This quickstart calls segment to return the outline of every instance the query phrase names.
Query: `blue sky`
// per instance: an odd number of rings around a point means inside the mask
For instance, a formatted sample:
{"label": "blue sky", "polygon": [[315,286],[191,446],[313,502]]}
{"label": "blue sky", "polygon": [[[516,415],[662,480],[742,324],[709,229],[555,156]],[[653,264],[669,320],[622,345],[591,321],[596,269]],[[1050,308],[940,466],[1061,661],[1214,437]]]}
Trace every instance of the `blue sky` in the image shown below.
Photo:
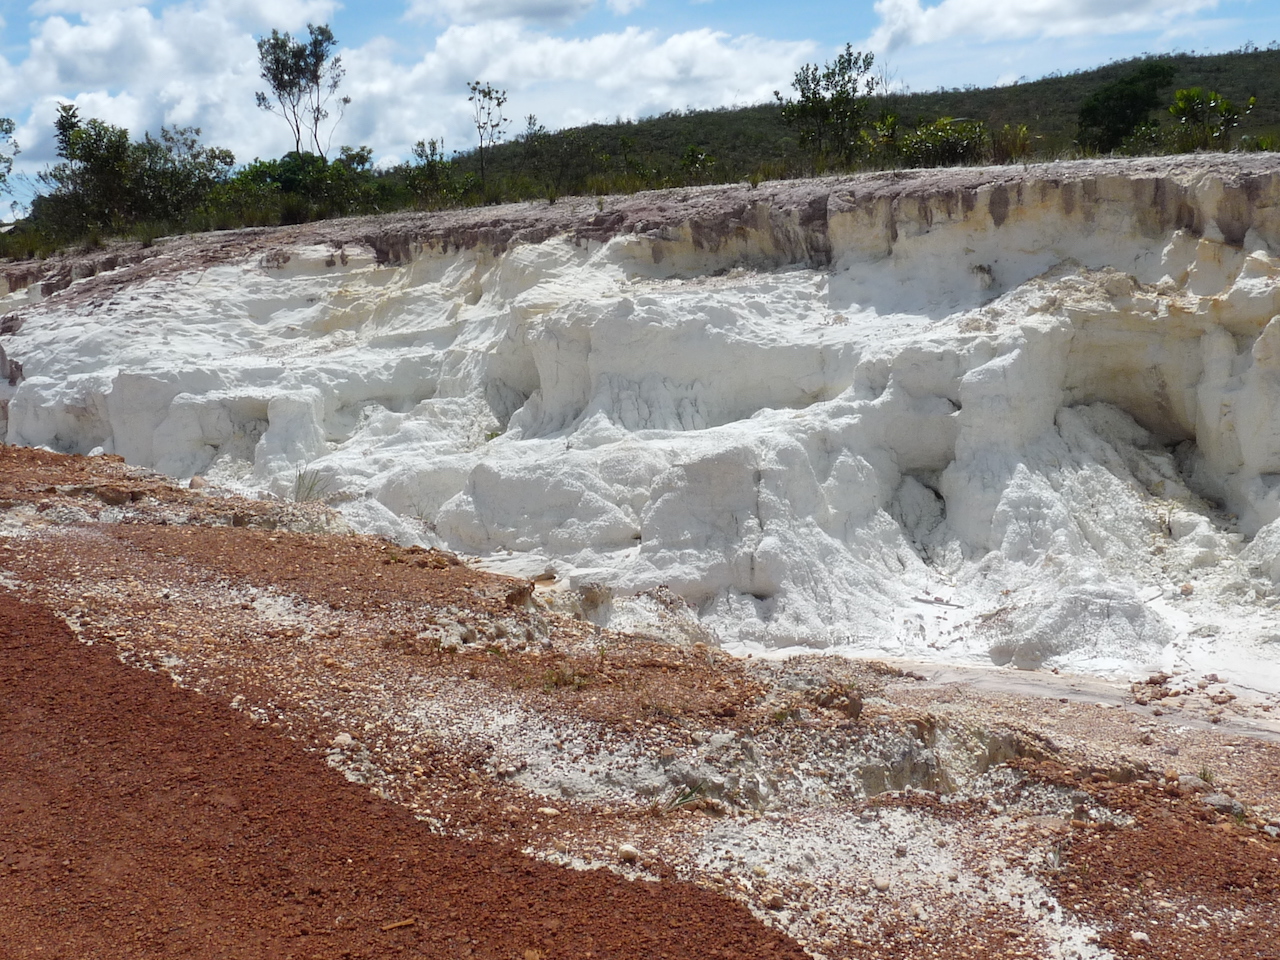
{"label": "blue sky", "polygon": [[83,116],[97,116],[141,134],[165,124],[200,125],[206,141],[231,148],[240,160],[279,155],[291,145],[284,123],[254,108],[257,73],[255,38],[274,28],[303,32],[308,22],[331,24],[348,71],[342,88],[353,100],[332,142],[370,145],[385,163],[406,157],[415,140],[441,136],[450,150],[471,146],[465,83],[486,79],[508,90],[513,133],[531,112],[552,128],[596,120],[650,115],[664,110],[760,102],[787,85],[800,64],[827,60],[846,42],[874,53],[898,84],[914,90],[1014,82],[1139,54],[1172,50],[1219,51],[1280,41],[1280,4],[1272,0],[863,0],[848,2],[732,0],[416,0],[346,4],[333,0],[33,0],[0,0],[0,114],[17,120],[21,170],[33,173],[53,159],[52,124],[58,102],[75,101]]}

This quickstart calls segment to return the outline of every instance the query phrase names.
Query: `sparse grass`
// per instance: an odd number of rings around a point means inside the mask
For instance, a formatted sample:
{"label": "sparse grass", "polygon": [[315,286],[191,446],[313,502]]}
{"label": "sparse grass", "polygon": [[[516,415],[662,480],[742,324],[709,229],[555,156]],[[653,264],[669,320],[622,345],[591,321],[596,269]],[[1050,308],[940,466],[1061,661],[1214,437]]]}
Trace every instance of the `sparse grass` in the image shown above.
{"label": "sparse grass", "polygon": [[565,689],[578,690],[590,683],[591,679],[588,675],[581,672],[570,661],[566,660],[545,670],[543,677],[543,686],[544,692],[550,692],[557,689]]}
{"label": "sparse grass", "polygon": [[331,493],[332,483],[332,478],[323,474],[317,469],[306,469],[299,467],[295,473],[291,498],[295,503],[325,501]]}
{"label": "sparse grass", "polygon": [[692,787],[686,786],[678,786],[664,794],[654,798],[649,807],[649,814],[654,817],[662,817],[682,809],[703,809],[705,805],[706,782],[701,780]]}
{"label": "sparse grass", "polygon": [[669,812],[686,807],[702,799],[705,793],[705,781],[700,781],[692,787],[685,786],[677,789],[667,798],[664,804],[665,810]]}
{"label": "sparse grass", "polygon": [[1215,781],[1215,773],[1206,765],[1202,765],[1198,773],[1199,778],[1204,782],[1208,784],[1213,784]]}

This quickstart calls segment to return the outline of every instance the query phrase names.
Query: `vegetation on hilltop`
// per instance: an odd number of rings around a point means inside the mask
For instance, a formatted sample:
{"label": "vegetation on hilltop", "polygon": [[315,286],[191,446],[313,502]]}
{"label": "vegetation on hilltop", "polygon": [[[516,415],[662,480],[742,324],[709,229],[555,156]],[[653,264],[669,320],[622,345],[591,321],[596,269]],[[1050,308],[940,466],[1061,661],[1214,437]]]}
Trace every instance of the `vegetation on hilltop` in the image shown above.
{"label": "vegetation on hilltop", "polygon": [[[550,132],[529,114],[520,133],[508,139],[507,93],[479,80],[468,85],[477,135],[477,147],[448,156],[440,140],[418,141],[411,161],[386,169],[374,168],[371,148],[343,146],[329,159],[329,104],[345,110],[351,99],[337,96],[343,74],[329,27],[310,26],[303,41],[274,31],[259,42],[261,72],[272,93],[256,95],[259,106],[285,118],[296,146],[286,156],[237,166],[229,150],[201,145],[197,128],[168,129],[133,141],[128,131],[79,114],[65,104],[56,121],[60,162],[42,174],[29,216],[0,237],[0,256],[31,257],[116,234],[149,241],[163,233],[291,223],[351,214],[426,209],[582,194],[601,195],[692,184],[764,180],[861,169],[1015,162],[1117,153],[1140,155],[1211,149],[1275,149],[1280,140],[1280,46],[1211,55],[1144,56],[1089,70],[986,89],[968,88],[912,93],[895,88],[871,57],[847,46],[830,64],[804,66],[795,76],[792,95],[777,94],[774,102],[730,109],[670,112],[654,117]],[[0,117],[0,190],[15,152],[12,122]]]}

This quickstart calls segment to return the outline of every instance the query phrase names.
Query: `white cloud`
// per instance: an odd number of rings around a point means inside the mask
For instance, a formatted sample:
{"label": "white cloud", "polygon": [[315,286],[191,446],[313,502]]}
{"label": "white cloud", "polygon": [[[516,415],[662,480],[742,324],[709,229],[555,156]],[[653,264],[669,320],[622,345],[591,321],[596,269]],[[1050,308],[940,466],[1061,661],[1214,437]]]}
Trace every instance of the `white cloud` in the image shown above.
{"label": "white cloud", "polygon": [[136,0],[38,0],[29,7],[29,13],[38,16],[64,13],[77,14],[92,14],[133,7],[147,6],[147,3]]}
{"label": "white cloud", "polygon": [[665,37],[636,27],[577,40],[538,33],[510,20],[480,24],[451,26],[440,35],[434,48],[411,67],[397,69],[387,61],[388,44],[372,44],[345,54],[352,105],[346,127],[339,131],[339,141],[372,143],[379,150],[408,154],[408,145],[421,138],[444,137],[449,149],[467,149],[474,137],[465,90],[466,81],[481,79],[507,90],[512,134],[523,126],[523,117],[533,112],[550,128],[654,114],[672,109],[756,102],[770,98],[773,90],[788,83],[798,65],[815,54],[814,44],[771,41],[755,37],[733,37],[704,29]]}
{"label": "white cloud", "polygon": [[1124,33],[1159,29],[1174,19],[1218,6],[1218,0],[1013,0],[1001,4],[984,0],[944,0],[935,6],[923,7],[920,0],[877,0],[874,8],[881,21],[870,39],[870,47],[879,50],[894,50],[910,44],[923,44],[955,39],[976,39],[986,41],[1032,37],[1061,37]]}
{"label": "white cloud", "polygon": [[207,1],[192,5],[212,11],[228,20],[245,25],[260,31],[275,29],[294,31],[305,28],[306,23],[326,23],[342,5],[338,0],[224,0],[220,2]]}
{"label": "white cloud", "polygon": [[[445,23],[476,24],[496,20],[518,20],[543,24],[563,24],[571,22],[584,14],[595,5],[595,0],[409,0],[406,15],[409,19],[430,20]],[[637,0],[612,0],[611,2],[633,3]]]}
{"label": "white cloud", "polygon": [[645,0],[607,0],[607,5],[611,11],[618,15],[624,15],[644,5]]}

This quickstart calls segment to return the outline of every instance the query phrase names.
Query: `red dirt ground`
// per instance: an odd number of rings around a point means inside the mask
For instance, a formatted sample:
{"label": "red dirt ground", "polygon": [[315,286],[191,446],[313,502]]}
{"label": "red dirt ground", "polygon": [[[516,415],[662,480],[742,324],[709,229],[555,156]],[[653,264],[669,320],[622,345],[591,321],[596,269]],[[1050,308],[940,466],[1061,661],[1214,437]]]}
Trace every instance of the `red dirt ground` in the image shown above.
{"label": "red dirt ground", "polygon": [[549,960],[553,958],[804,957],[798,946],[755,921],[744,908],[693,886],[628,881],[607,872],[580,873],[540,863],[500,845],[470,844],[433,835],[405,809],[375,798],[284,739],[246,723],[239,714],[152,673],[125,667],[104,647],[82,645],[47,611],[7,595],[0,600],[0,931],[0,958],[242,957],[299,958],[414,956]]}

